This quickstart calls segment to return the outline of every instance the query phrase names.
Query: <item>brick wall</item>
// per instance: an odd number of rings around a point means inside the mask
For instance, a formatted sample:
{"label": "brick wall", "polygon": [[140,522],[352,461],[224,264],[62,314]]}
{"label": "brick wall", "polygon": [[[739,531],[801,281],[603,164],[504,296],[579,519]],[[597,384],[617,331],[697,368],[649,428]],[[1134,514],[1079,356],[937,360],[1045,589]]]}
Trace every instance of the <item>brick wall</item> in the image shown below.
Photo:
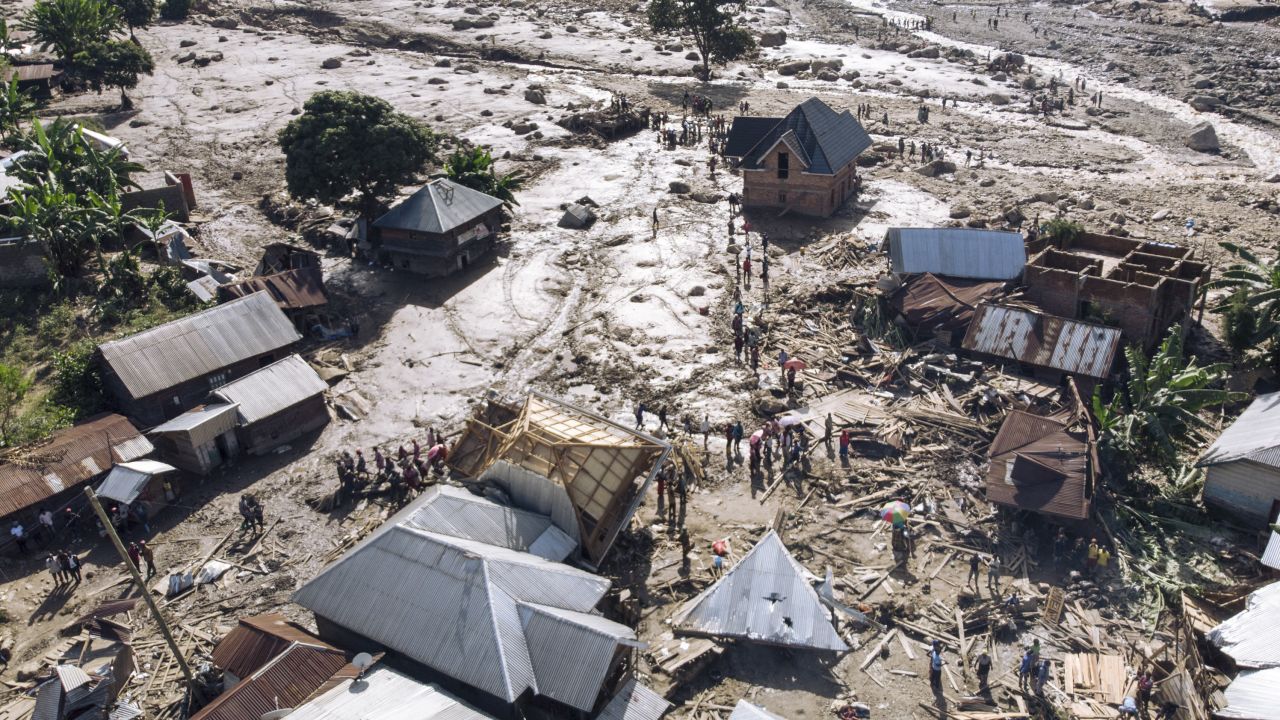
{"label": "brick wall", "polygon": [[[842,206],[853,194],[855,165],[850,163],[832,175],[807,174],[801,159],[791,152],[785,143],[779,143],[763,160],[764,170],[743,170],[743,205],[749,208],[775,208],[801,214],[823,217],[829,216]],[[778,178],[779,153],[789,154],[789,172],[786,178]]]}

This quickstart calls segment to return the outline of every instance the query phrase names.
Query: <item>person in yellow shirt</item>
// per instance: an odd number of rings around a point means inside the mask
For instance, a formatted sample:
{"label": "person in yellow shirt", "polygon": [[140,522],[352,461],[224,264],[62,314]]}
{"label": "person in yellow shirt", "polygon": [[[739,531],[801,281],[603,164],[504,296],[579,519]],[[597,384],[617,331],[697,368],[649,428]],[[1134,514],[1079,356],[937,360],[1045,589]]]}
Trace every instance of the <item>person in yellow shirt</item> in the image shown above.
{"label": "person in yellow shirt", "polygon": [[1098,553],[1097,563],[1098,573],[1101,576],[1105,576],[1107,572],[1109,563],[1111,556],[1110,552],[1106,548],[1101,548]]}

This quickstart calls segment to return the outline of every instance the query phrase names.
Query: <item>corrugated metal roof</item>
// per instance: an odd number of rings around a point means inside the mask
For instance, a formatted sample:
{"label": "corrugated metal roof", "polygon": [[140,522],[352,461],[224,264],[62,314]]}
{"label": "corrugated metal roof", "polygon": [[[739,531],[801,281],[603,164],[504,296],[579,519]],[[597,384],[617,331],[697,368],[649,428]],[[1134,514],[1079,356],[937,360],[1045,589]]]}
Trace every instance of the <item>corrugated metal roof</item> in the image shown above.
{"label": "corrugated metal roof", "polygon": [[107,720],[134,720],[143,716],[143,711],[139,708],[130,704],[121,702],[116,704],[111,710]]}
{"label": "corrugated metal roof", "polygon": [[219,696],[212,702],[191,716],[190,720],[251,720],[273,710],[292,707],[304,701],[335,676],[354,678],[359,672],[349,664],[350,655],[330,647],[311,644],[294,643],[255,673]]}
{"label": "corrugated metal roof", "polygon": [[10,80],[16,79],[19,83],[50,80],[56,73],[54,64],[32,64],[30,65],[18,65],[11,68]]}
{"label": "corrugated metal roof", "polygon": [[297,624],[288,621],[282,614],[270,613],[240,619],[237,626],[219,641],[212,653],[213,661],[216,667],[232,673],[241,679],[249,677],[273,658],[296,642],[332,648]]}
{"label": "corrugated metal roof", "polygon": [[196,430],[208,424],[216,423],[227,415],[232,415],[238,406],[234,404],[214,404],[190,410],[167,422],[151,429],[149,433],[190,432]]}
{"label": "corrugated metal roof", "polygon": [[[590,613],[609,588],[609,580],[526,553],[428,531],[413,526],[407,521],[419,508],[416,502],[388,522],[295,593],[293,600],[321,616],[454,678],[512,703],[528,689],[540,689],[517,603],[542,605],[582,613]],[[633,637],[630,627],[611,623],[619,637]]]}
{"label": "corrugated metal roof", "polygon": [[622,684],[615,695],[597,716],[595,720],[659,720],[673,705],[665,699],[633,677]]}
{"label": "corrugated metal roof", "polygon": [[1280,667],[1261,670],[1241,672],[1225,690],[1227,706],[1214,712],[1214,717],[1235,720],[1275,720],[1280,717]]}
{"label": "corrugated metal roof", "polygon": [[1026,261],[1025,244],[1021,234],[1016,232],[961,228],[889,228],[885,240],[893,273],[930,273],[962,278],[1008,281],[1017,278],[1021,273]]}
{"label": "corrugated metal roof", "polygon": [[374,227],[398,229],[431,234],[447,233],[501,206],[503,202],[489,195],[466,187],[445,178],[436,178],[376,220]]}
{"label": "corrugated metal roof", "polygon": [[1248,597],[1245,610],[1225,621],[1208,633],[1207,639],[1233,660],[1239,668],[1260,669],[1280,667],[1280,582],[1275,582],[1254,592]]}
{"label": "corrugated metal roof", "polygon": [[537,685],[536,690],[539,694],[574,707],[589,709],[594,706],[606,679],[613,669],[613,661],[621,640],[635,640],[634,631],[599,616],[531,603],[518,603],[518,609]]}
{"label": "corrugated metal roof", "polygon": [[380,665],[367,673],[359,682],[345,681],[298,707],[288,716],[290,720],[427,720],[494,720],[490,716],[468,706],[436,685],[421,682],[385,665]]}
{"label": "corrugated metal roof", "polygon": [[837,112],[817,98],[810,98],[799,105],[770,129],[748,150],[743,153],[742,168],[759,169],[764,157],[786,135],[791,135],[796,146],[793,150],[806,161],[805,172],[817,174],[833,174],[852,162],[859,154],[871,146],[872,141],[866,130],[849,111]]}
{"label": "corrugated metal roof", "polygon": [[1269,542],[1261,559],[1261,563],[1265,566],[1280,570],[1280,531],[1273,530],[1271,534]]}
{"label": "corrugated metal roof", "polygon": [[218,388],[213,395],[225,402],[238,405],[238,417],[241,424],[252,424],[325,392],[329,386],[300,355],[294,354]]}
{"label": "corrugated metal roof", "polygon": [[285,348],[302,338],[268,293],[260,292],[170,322],[123,339],[102,344],[99,349],[105,361],[135,399],[145,397],[193,379],[208,375],[247,359]]}
{"label": "corrugated metal roof", "polygon": [[72,427],[58,432],[45,444],[28,448],[25,464],[9,463],[0,466],[0,517],[35,506],[64,490],[74,488],[106,472],[117,462],[135,460],[155,449],[125,417],[114,414],[104,414]]}
{"label": "corrugated metal roof", "polygon": [[1071,431],[1065,419],[1044,417],[1014,410],[1007,415],[990,449],[990,463],[986,477],[987,499],[994,503],[1078,520],[1087,518],[1091,507],[1091,452],[1086,431]]}
{"label": "corrugated metal roof", "polygon": [[577,543],[557,527],[548,516],[501,505],[476,495],[466,490],[445,485],[437,485],[423,493],[423,501],[420,507],[405,520],[406,525],[430,532],[466,539],[533,554],[554,562],[562,561],[576,549]]}
{"label": "corrugated metal roof", "polygon": [[1245,459],[1280,469],[1280,391],[1258,396],[1249,406],[1219,437],[1201,457],[1198,464],[1202,466],[1212,465]]}
{"label": "corrugated metal roof", "polygon": [[741,158],[760,142],[775,126],[782,122],[783,118],[773,117],[735,116],[726,143],[724,154],[728,157]]}
{"label": "corrugated metal roof", "polygon": [[318,265],[289,270],[271,275],[257,276],[238,282],[222,285],[216,290],[221,301],[244,297],[259,291],[268,292],[283,310],[297,310],[327,305],[322,269]]}
{"label": "corrugated metal roof", "polygon": [[967,327],[978,304],[996,297],[1004,287],[1005,282],[939,277],[929,273],[911,276],[890,298],[890,304],[905,320],[909,326],[928,330],[939,329],[958,331]]}
{"label": "corrugated metal roof", "polygon": [[771,529],[749,552],[718,581],[689,602],[675,618],[674,625],[679,632],[716,637],[734,637],[767,644],[844,652],[849,648],[834,630],[829,612],[820,601],[804,570],[789,553],[777,533]]}
{"label": "corrugated metal roof", "polygon": [[1030,311],[1024,309],[983,303],[979,306],[962,343],[967,350],[1073,374],[1105,379],[1109,373],[1120,346],[1121,334],[1120,329]]}
{"label": "corrugated metal roof", "polygon": [[141,460],[127,463],[119,463],[113,467],[95,493],[100,497],[112,499],[127,504],[133,502],[153,476],[177,470],[172,466],[160,462],[148,460]]}
{"label": "corrugated metal roof", "polygon": [[755,705],[744,700],[739,700],[733,711],[729,717],[729,720],[784,720],[786,719],[768,711],[762,707]]}

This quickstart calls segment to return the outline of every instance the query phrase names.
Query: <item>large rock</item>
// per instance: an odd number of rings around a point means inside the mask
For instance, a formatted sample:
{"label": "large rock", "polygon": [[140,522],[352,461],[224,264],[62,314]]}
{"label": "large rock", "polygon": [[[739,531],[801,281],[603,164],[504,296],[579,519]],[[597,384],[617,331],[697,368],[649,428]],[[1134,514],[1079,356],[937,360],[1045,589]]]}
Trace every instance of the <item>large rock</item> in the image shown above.
{"label": "large rock", "polygon": [[538,105],[545,105],[547,101],[543,90],[534,88],[525,89],[524,95],[524,99],[529,102]]}
{"label": "large rock", "polygon": [[760,36],[758,43],[760,47],[778,47],[784,45],[787,38],[785,30],[779,29],[777,30],[763,32]]}
{"label": "large rock", "polygon": [[1213,125],[1208,122],[1202,122],[1191,130],[1186,139],[1186,146],[1198,152],[1216,152],[1221,148]]}
{"label": "large rock", "polygon": [[797,60],[784,63],[778,66],[778,73],[784,76],[793,76],[798,73],[809,69],[811,64],[809,61],[801,60]]}
{"label": "large rock", "polygon": [[1221,106],[1222,102],[1219,98],[1211,95],[1194,95],[1188,101],[1192,108],[1198,111],[1211,111]]}
{"label": "large rock", "polygon": [[914,58],[935,59],[940,57],[939,49],[935,46],[930,46],[912,51],[906,55],[910,58]]}
{"label": "large rock", "polygon": [[321,64],[322,69],[336,69],[342,67],[342,58],[332,57],[325,59]]}
{"label": "large rock", "polygon": [[1009,105],[1011,101],[1008,95],[1000,93],[990,93],[987,97],[988,101],[994,105],[1001,106]]}
{"label": "large rock", "polygon": [[815,59],[810,64],[810,70],[814,73],[818,73],[824,70],[832,70],[837,71],[843,68],[843,59],[836,58],[834,59]]}
{"label": "large rock", "polygon": [[671,181],[669,184],[669,192],[676,194],[688,194],[692,189],[688,183],[681,181]]}
{"label": "large rock", "polygon": [[953,162],[942,160],[934,160],[916,169],[916,172],[927,177],[936,177],[942,175],[954,173],[957,169]]}
{"label": "large rock", "polygon": [[558,223],[559,227],[574,229],[585,229],[594,223],[597,218],[594,212],[590,208],[578,203],[571,203],[567,205],[564,213]]}
{"label": "large rock", "polygon": [[833,70],[822,70],[817,75],[818,80],[826,82],[837,82],[841,77]]}

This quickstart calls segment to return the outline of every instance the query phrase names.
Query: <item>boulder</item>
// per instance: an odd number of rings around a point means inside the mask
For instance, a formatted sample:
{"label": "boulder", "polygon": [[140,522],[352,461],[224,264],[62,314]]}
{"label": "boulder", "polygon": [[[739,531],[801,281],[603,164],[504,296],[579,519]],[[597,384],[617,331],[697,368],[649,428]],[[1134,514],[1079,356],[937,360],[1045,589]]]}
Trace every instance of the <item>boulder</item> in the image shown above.
{"label": "boulder", "polygon": [[215,28],[231,30],[238,28],[238,22],[236,19],[228,17],[220,17],[214,19],[209,22],[210,26]]}
{"label": "boulder", "polygon": [[1151,217],[1151,221],[1160,221],[1166,219],[1171,214],[1171,210],[1168,208],[1161,208],[1154,213]]}
{"label": "boulder", "polygon": [[695,61],[700,61],[701,57],[698,52],[688,52],[685,57],[686,60]]}
{"label": "boulder", "polygon": [[817,75],[818,80],[826,82],[837,82],[841,77],[833,70],[822,70]]}
{"label": "boulder", "polygon": [[1192,128],[1186,138],[1186,146],[1198,152],[1216,152],[1221,148],[1213,125],[1208,122],[1203,122]]}
{"label": "boulder", "polygon": [[953,162],[942,160],[934,160],[916,169],[916,173],[929,177],[936,177],[942,175],[954,173],[957,169]]}
{"label": "boulder", "polygon": [[970,217],[971,211],[968,207],[962,206],[956,206],[951,209],[948,216],[952,219],[964,219]]}
{"label": "boulder", "polygon": [[669,192],[676,194],[687,194],[691,192],[691,188],[688,183],[681,181],[671,181],[669,184]]}
{"label": "boulder", "polygon": [[789,84],[784,81],[777,81],[776,86],[777,89],[789,89]]}
{"label": "boulder", "polygon": [[994,186],[997,182],[992,178],[984,178],[979,181],[979,186],[985,188]]}
{"label": "boulder", "polygon": [[1200,112],[1211,111],[1221,106],[1222,102],[1218,97],[1210,95],[1193,95],[1188,101],[1192,108]]}
{"label": "boulder", "polygon": [[787,39],[785,30],[780,29],[776,30],[763,32],[760,36],[758,43],[760,47],[778,47],[784,45]]}
{"label": "boulder", "polygon": [[1280,183],[1280,172],[1275,172],[1266,178],[1263,182],[1274,183]]}
{"label": "boulder", "polygon": [[694,201],[705,204],[714,204],[720,201],[723,197],[720,193],[701,191],[693,192],[688,196]]}
{"label": "boulder", "polygon": [[935,46],[927,46],[929,47],[922,48],[912,51],[907,54],[907,58],[914,58],[935,59],[940,57],[939,49]]}
{"label": "boulder", "polygon": [[841,78],[847,81],[852,81],[860,78],[860,72],[856,70],[847,70],[841,74]]}
{"label": "boulder", "polygon": [[987,97],[988,101],[994,105],[1001,106],[1009,105],[1011,101],[1008,95],[1000,93],[990,93]]}
{"label": "boulder", "polygon": [[843,66],[843,61],[838,58],[833,59],[820,59],[811,61],[810,66],[811,72],[817,73],[823,70],[840,70]]}
{"label": "boulder", "polygon": [[757,412],[763,415],[770,416],[787,412],[790,409],[785,400],[766,395],[758,398],[755,403],[755,408]]}
{"label": "boulder", "polygon": [[321,64],[322,69],[336,69],[341,67],[343,62],[341,58],[333,57],[325,59]]}
{"label": "boulder", "polygon": [[810,65],[810,61],[799,60],[784,63],[778,66],[777,71],[784,76],[793,76],[798,73],[809,69]]}
{"label": "boulder", "polygon": [[195,46],[197,44],[196,41],[188,39],[182,39],[179,44],[180,48],[186,48]]}
{"label": "boulder", "polygon": [[595,221],[597,217],[592,209],[579,203],[569,203],[558,223],[558,227],[573,229],[584,229],[590,227]]}
{"label": "boulder", "polygon": [[524,99],[529,102],[538,105],[545,105],[547,101],[546,100],[545,93],[540,89],[530,88],[525,90],[524,95]]}
{"label": "boulder", "polygon": [[517,135],[525,135],[535,131],[538,127],[537,123],[530,122],[512,123],[511,130]]}

